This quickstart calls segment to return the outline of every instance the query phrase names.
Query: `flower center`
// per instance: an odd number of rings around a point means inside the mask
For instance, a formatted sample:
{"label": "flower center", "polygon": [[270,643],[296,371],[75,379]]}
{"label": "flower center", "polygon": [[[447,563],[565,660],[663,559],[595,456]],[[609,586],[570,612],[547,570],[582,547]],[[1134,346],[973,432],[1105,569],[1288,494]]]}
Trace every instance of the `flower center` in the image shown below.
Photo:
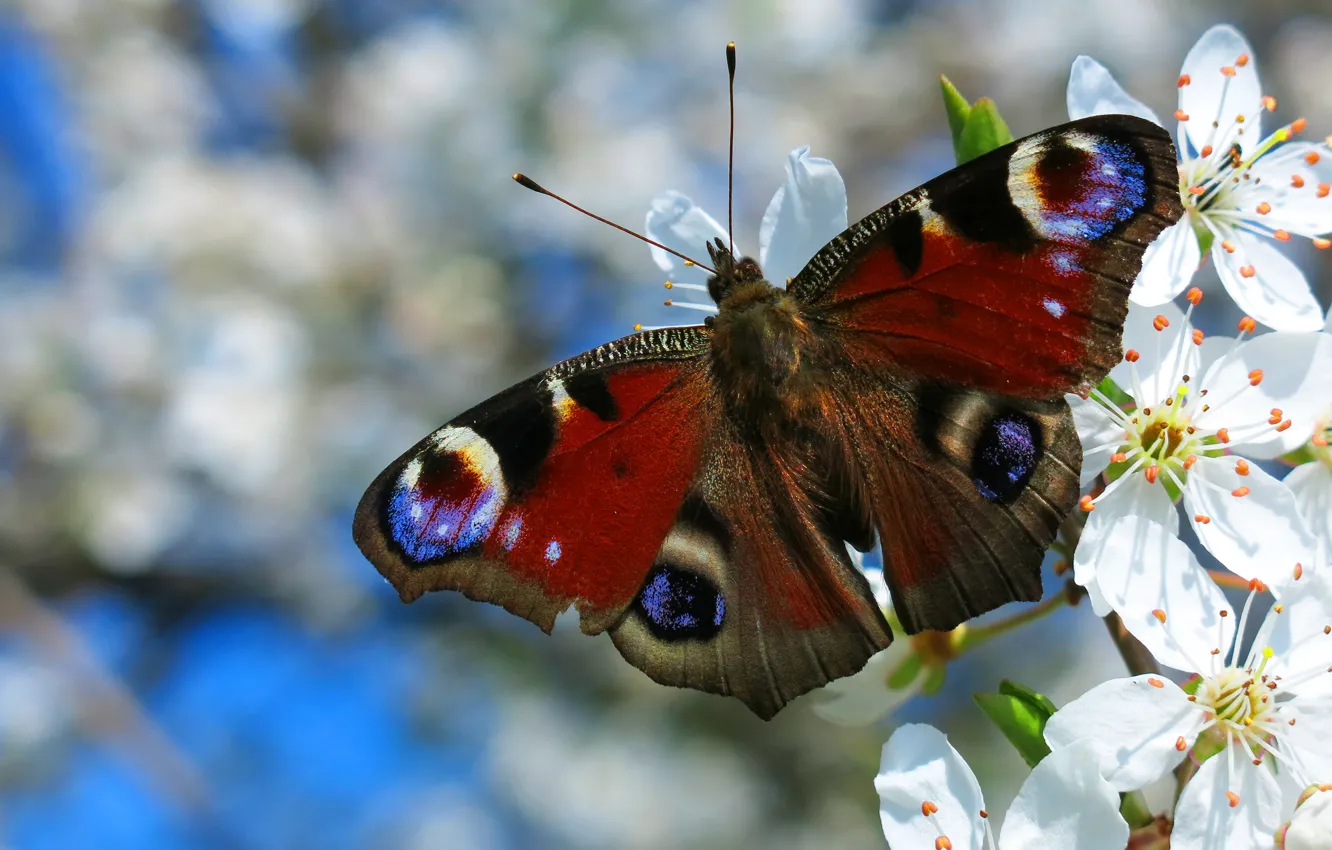
{"label": "flower center", "polygon": [[1266,657],[1258,669],[1225,668],[1217,674],[1202,679],[1196,694],[1198,704],[1228,730],[1239,734],[1251,745],[1256,746],[1259,739],[1265,740],[1270,736],[1269,724],[1276,720],[1276,683],[1261,673],[1267,662]]}
{"label": "flower center", "polygon": [[1181,384],[1176,395],[1158,406],[1144,408],[1131,415],[1130,427],[1126,428],[1127,445],[1125,453],[1131,458],[1138,455],[1159,465],[1174,461],[1183,469],[1187,469],[1187,457],[1203,451],[1203,443],[1191,421],[1187,408],[1188,387]]}

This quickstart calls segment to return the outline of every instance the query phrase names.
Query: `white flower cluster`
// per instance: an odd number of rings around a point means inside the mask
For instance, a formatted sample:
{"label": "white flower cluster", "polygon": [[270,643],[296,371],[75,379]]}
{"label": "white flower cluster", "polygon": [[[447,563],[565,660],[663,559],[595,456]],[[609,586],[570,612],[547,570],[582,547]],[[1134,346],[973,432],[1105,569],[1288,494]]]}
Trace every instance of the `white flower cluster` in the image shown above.
{"label": "white flower cluster", "polygon": [[[1306,124],[1300,119],[1263,136],[1260,123],[1277,104],[1261,92],[1251,50],[1239,31],[1222,25],[1209,30],[1188,54],[1178,81],[1177,139],[1185,217],[1148,250],[1125,327],[1125,360],[1089,398],[1069,397],[1083,447],[1084,529],[1073,559],[1074,576],[1097,615],[1113,614],[1171,675],[1152,673],[1104,682],[1053,714],[1043,733],[1051,752],[1030,774],[998,831],[991,828],[977,779],[940,731],[925,725],[903,725],[886,743],[877,782],[884,832],[893,848],[976,848],[1052,846],[1122,850],[1131,839],[1120,798],[1175,771],[1183,786],[1170,818],[1145,828],[1168,836],[1174,850],[1332,847],[1326,796],[1311,793],[1332,780],[1332,379],[1332,315],[1325,319],[1301,270],[1277,247],[1299,235],[1326,249],[1332,226],[1328,145],[1294,141]],[[833,165],[801,148],[790,154],[786,182],[771,201],[760,232],[760,261],[771,280],[783,281],[846,224],[846,188]],[[877,655],[860,674],[824,688],[813,710],[846,726],[873,722],[915,693],[947,656],[918,635]],[[647,218],[647,235],[686,254],[706,256],[707,241],[730,238],[723,227],[681,194],[660,195]],[[1086,56],[1073,65],[1068,95],[1070,116],[1128,112],[1159,122],[1152,110],[1125,94],[1106,69]],[[1191,322],[1203,291],[1189,283],[1207,255],[1243,316],[1236,337],[1205,337]],[[1234,575],[1219,574],[1224,584],[1249,588],[1238,613],[1180,536],[1185,522],[1204,550]],[[702,291],[701,272],[653,250],[675,289]],[[1267,596],[1275,599],[1252,637],[1248,628]],[[1300,464],[1282,478],[1272,472],[1278,459]],[[706,312],[711,304],[673,303]]]}

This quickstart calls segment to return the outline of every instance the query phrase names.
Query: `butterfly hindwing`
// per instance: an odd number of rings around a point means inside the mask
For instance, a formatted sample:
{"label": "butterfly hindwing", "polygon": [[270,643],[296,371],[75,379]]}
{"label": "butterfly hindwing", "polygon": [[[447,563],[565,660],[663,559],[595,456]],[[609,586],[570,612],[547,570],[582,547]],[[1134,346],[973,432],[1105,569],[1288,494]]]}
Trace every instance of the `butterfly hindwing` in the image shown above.
{"label": "butterfly hindwing", "polygon": [[557,614],[576,603],[586,632],[597,633],[615,622],[636,595],[697,471],[705,433],[692,414],[710,391],[700,354],[706,350],[706,338],[698,328],[647,331],[600,347],[524,381],[451,421],[402,455],[373,482],[357,509],[353,533],[358,545],[407,602],[432,589],[460,590],[470,598],[495,603],[549,631]]}
{"label": "butterfly hindwing", "polygon": [[862,573],[853,567],[845,547],[775,448],[758,443],[722,416],[703,463],[638,600],[610,635],[625,658],[659,682],[737,697],[759,716],[768,719],[795,697],[859,669],[893,638]]}

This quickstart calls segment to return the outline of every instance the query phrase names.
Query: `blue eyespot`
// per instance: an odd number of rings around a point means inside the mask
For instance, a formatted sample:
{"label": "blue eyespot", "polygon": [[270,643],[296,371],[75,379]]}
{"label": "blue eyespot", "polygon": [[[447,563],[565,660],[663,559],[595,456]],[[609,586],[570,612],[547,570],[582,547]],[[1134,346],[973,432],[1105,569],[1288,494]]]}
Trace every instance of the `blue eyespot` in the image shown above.
{"label": "blue eyespot", "polygon": [[1042,456],[1042,443],[1039,424],[1021,413],[1005,413],[993,418],[985,425],[973,451],[972,467],[974,483],[983,497],[991,501],[1011,503],[1023,492],[1030,480]]}
{"label": "blue eyespot", "polygon": [[716,585],[706,577],[674,568],[669,565],[657,565],[649,575],[636,601],[636,606],[654,636],[667,641],[711,638],[720,630],[725,616],[725,600]]}

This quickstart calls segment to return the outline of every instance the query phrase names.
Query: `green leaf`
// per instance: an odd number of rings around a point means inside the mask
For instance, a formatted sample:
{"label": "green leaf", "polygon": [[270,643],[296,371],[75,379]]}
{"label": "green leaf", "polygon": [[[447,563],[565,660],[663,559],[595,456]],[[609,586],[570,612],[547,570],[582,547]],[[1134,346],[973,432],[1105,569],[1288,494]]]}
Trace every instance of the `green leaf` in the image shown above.
{"label": "green leaf", "polygon": [[941,75],[940,79],[945,110],[955,151],[960,163],[961,137],[971,112],[971,107],[966,100],[946,76]]}
{"label": "green leaf", "polygon": [[981,98],[972,106],[971,111],[961,135],[961,146],[955,145],[955,152],[959,164],[969,161],[1013,141],[1014,137],[1000,115],[997,107],[993,101],[987,98]]}
{"label": "green leaf", "polygon": [[1016,683],[1005,681],[1000,684],[1000,693],[976,694],[972,696],[977,705],[1015,747],[1030,767],[1034,767],[1051,751],[1042,736],[1046,723],[1055,710],[1052,702],[1045,696]]}
{"label": "green leaf", "polygon": [[1097,390],[1103,394],[1117,405],[1121,406],[1132,403],[1133,399],[1108,375],[1097,385]]}
{"label": "green leaf", "polygon": [[[1048,697],[1025,686],[1008,680],[1000,680],[999,693],[1003,695],[1019,698],[1031,704],[1045,713],[1046,720],[1058,710]],[[1044,725],[1042,721],[1042,732]]]}
{"label": "green leaf", "polygon": [[912,684],[920,673],[922,666],[922,660],[919,653],[912,652],[894,669],[887,679],[887,686],[893,690],[901,690]]}

